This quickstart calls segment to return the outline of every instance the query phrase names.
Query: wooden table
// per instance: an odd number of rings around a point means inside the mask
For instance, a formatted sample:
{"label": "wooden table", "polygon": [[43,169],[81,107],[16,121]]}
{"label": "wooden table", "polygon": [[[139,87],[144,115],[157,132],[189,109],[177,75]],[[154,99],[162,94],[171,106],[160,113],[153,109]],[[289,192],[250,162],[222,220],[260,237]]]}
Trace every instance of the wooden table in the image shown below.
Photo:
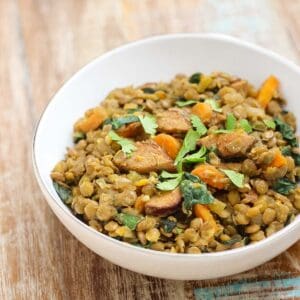
{"label": "wooden table", "polygon": [[[92,59],[109,50],[124,43],[155,34],[182,32],[220,32],[233,35],[262,45],[284,55],[295,62],[300,62],[300,0],[271,1],[251,0],[240,1],[194,0],[122,0],[72,0],[0,0],[0,188],[0,299],[194,299],[194,288],[202,288],[199,299],[212,299],[215,292],[222,290],[227,299],[237,299],[243,295],[244,299],[255,299],[266,294],[272,299],[276,298],[287,299],[291,292],[275,292],[279,289],[300,288],[300,242],[278,257],[260,267],[242,274],[216,280],[182,282],[156,279],[133,273],[111,264],[93,253],[75,239],[61,224],[46,204],[33,175],[31,159],[31,142],[34,125],[45,106],[55,91],[77,70]],[[231,291],[243,293],[236,297],[229,298]],[[213,286],[227,284],[218,290]],[[243,292],[238,283],[242,279]],[[277,278],[286,278],[282,281],[273,281]],[[248,281],[258,283],[246,285]]]}

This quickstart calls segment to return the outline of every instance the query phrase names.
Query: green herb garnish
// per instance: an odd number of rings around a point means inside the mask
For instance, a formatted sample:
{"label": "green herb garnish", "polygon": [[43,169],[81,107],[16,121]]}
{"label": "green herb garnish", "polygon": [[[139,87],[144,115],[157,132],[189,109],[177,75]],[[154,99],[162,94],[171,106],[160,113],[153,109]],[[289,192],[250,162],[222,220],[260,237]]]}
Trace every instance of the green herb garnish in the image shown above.
{"label": "green herb garnish", "polygon": [[190,163],[188,164],[197,163],[204,163],[206,160],[206,155],[205,157],[206,152],[206,148],[205,147],[201,147],[199,151],[193,154],[185,156],[180,162],[179,162],[177,167],[180,172],[182,171],[182,167],[184,163]]}
{"label": "green herb garnish", "polygon": [[284,122],[278,118],[274,119],[276,125],[276,129],[280,131],[284,139],[286,139],[292,147],[298,147],[298,144],[294,131],[291,126]]}
{"label": "green herb garnish", "polygon": [[[187,214],[191,214],[192,209],[193,205],[198,204],[208,204],[213,203],[214,199],[214,198],[208,190],[206,185],[197,177],[190,174],[187,175],[191,176],[184,177],[187,178],[181,181],[180,187],[184,200],[182,206],[183,212]],[[185,175],[187,174],[186,172]]]}
{"label": "green herb garnish", "polygon": [[234,185],[240,188],[243,188],[244,186],[244,174],[242,174],[232,170],[223,169],[219,169],[226,174],[226,175],[231,181]]}
{"label": "green herb garnish", "polygon": [[285,156],[292,156],[292,151],[291,146],[286,146],[281,149],[281,153]]}
{"label": "green herb garnish", "polygon": [[241,236],[237,234],[238,235],[231,236],[233,237],[229,240],[221,242],[225,245],[230,246],[231,246],[238,242],[241,242],[242,241],[242,237]]}
{"label": "green herb garnish", "polygon": [[104,125],[110,124],[112,125],[112,129],[116,130],[120,128],[124,125],[135,122],[139,122],[139,118],[137,116],[131,115],[126,115],[128,116],[124,116],[117,118],[112,118],[107,119],[104,121]]}
{"label": "green herb garnish", "polygon": [[161,219],[160,222],[164,231],[167,233],[171,233],[174,228],[176,227],[177,223],[177,222],[169,220],[170,219]]}
{"label": "green herb garnish", "polygon": [[284,195],[289,195],[291,191],[295,189],[296,187],[296,183],[289,180],[290,179],[285,178],[281,178],[276,181],[273,186],[273,189],[277,192]]}
{"label": "green herb garnish", "polygon": [[139,222],[143,219],[142,217],[129,214],[125,213],[120,213],[115,216],[116,220],[123,225],[128,227],[131,230],[135,230],[136,227]]}
{"label": "green herb garnish", "polygon": [[230,114],[228,114],[226,119],[225,126],[226,130],[232,131],[233,130],[236,128],[237,121],[235,117],[231,112]]}
{"label": "green herb garnish", "polygon": [[159,177],[160,179],[164,179],[177,178],[178,177],[178,173],[170,173],[164,170],[163,170],[160,175]]}
{"label": "green herb garnish", "polygon": [[269,120],[267,119],[262,121],[264,122],[264,123],[267,127],[268,128],[275,130],[276,126],[275,122],[273,120]]}
{"label": "green herb garnish", "polygon": [[161,181],[156,184],[157,189],[161,190],[166,191],[174,190],[180,183],[182,179],[183,173],[178,173],[177,173],[175,178],[175,176],[164,181]]}
{"label": "green herb garnish", "polygon": [[192,129],[190,129],[185,136],[182,147],[181,148],[175,160],[175,165],[177,165],[187,153],[195,150],[196,148],[197,141],[199,138],[199,133],[196,131]]}
{"label": "green herb garnish", "polygon": [[154,135],[156,133],[156,129],[158,126],[155,117],[150,115],[147,115],[143,116],[139,116],[138,118],[142,125],[144,130],[147,134]]}
{"label": "green herb garnish", "polygon": [[71,196],[71,190],[70,190],[54,181],[53,180],[53,185],[57,193],[61,200],[65,203],[67,203],[69,199]]}
{"label": "green herb garnish", "polygon": [[218,129],[212,132],[215,134],[223,134],[224,133],[225,134],[233,132],[231,131],[233,130],[222,129]]}
{"label": "green herb garnish", "polygon": [[153,94],[157,91],[154,89],[149,87],[146,87],[141,89],[144,93],[151,94]]}
{"label": "green herb garnish", "polygon": [[251,133],[252,132],[252,128],[249,122],[247,121],[249,120],[243,119],[242,118],[239,122],[239,126],[247,133]]}
{"label": "green herb garnish", "polygon": [[199,117],[195,115],[191,115],[190,119],[193,126],[196,130],[199,135],[199,137],[200,137],[206,134],[207,133],[207,129]]}
{"label": "green herb garnish", "polygon": [[112,141],[114,141],[120,145],[123,152],[128,155],[129,154],[131,154],[136,148],[134,144],[131,140],[124,138],[120,137],[118,134],[111,130],[108,134]]}
{"label": "green herb garnish", "polygon": [[218,103],[217,103],[215,99],[214,99],[208,98],[210,99],[207,99],[203,102],[209,104],[212,108],[213,111],[218,112],[222,112],[222,107],[221,109]]}
{"label": "green herb garnish", "polygon": [[192,105],[198,103],[198,101],[196,100],[187,100],[185,101],[176,101],[176,105],[179,107],[183,107]]}
{"label": "green herb garnish", "polygon": [[84,133],[80,132],[74,132],[73,135],[73,141],[74,143],[78,143],[79,141],[86,138],[86,135]]}
{"label": "green herb garnish", "polygon": [[190,83],[199,84],[199,83],[201,79],[201,75],[203,74],[199,73],[194,73],[194,75],[193,73],[189,79],[189,81]]}

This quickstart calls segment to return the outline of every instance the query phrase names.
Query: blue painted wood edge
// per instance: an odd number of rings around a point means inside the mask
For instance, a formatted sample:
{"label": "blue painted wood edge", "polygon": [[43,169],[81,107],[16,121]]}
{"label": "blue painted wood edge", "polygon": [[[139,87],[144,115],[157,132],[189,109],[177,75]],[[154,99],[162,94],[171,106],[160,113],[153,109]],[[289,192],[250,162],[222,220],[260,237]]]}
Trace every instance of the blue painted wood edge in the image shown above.
{"label": "blue painted wood edge", "polygon": [[254,281],[256,282],[239,281],[229,284],[195,289],[194,293],[196,300],[217,299],[226,299],[234,298],[240,296],[251,295],[251,299],[257,299],[262,297],[265,299],[277,298],[283,299],[296,298],[300,297],[300,277],[293,277],[295,278],[278,279],[274,280]]}

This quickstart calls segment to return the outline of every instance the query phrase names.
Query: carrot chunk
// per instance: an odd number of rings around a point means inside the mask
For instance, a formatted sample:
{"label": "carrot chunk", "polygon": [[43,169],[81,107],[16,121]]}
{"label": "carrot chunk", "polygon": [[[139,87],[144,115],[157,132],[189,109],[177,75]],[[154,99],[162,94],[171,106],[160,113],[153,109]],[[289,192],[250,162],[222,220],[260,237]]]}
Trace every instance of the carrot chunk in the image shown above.
{"label": "carrot chunk", "polygon": [[86,112],[84,117],[80,119],[76,122],[74,126],[74,130],[77,131],[86,133],[89,131],[97,129],[107,117],[107,113],[103,107],[97,107],[92,109],[91,109]]}
{"label": "carrot chunk", "polygon": [[287,164],[287,160],[286,159],[283,155],[279,149],[276,149],[275,156],[273,160],[270,165],[272,167],[276,167],[278,168],[286,165]]}
{"label": "carrot chunk", "polygon": [[153,138],[154,140],[160,147],[164,149],[167,154],[173,159],[175,159],[180,149],[181,145],[179,141],[177,139],[170,135],[166,134],[158,134]]}
{"label": "carrot chunk", "polygon": [[196,115],[201,119],[203,123],[208,123],[212,117],[213,111],[211,105],[207,103],[196,103],[192,108],[192,113]]}
{"label": "carrot chunk", "polygon": [[204,205],[200,204],[195,204],[194,207],[194,212],[196,216],[196,217],[200,218],[205,222],[207,222],[210,223],[215,229],[217,226],[216,222],[212,214],[208,208]]}
{"label": "carrot chunk", "polygon": [[220,171],[215,167],[211,165],[207,164],[200,164],[202,165],[198,165],[191,173],[197,176],[206,183],[211,186],[218,189],[224,189],[226,185],[226,177],[224,173]]}
{"label": "carrot chunk", "polygon": [[257,99],[260,104],[263,108],[266,108],[268,104],[271,100],[273,96],[275,91],[277,90],[279,85],[279,80],[274,76],[272,75],[268,77],[262,85],[259,91]]}

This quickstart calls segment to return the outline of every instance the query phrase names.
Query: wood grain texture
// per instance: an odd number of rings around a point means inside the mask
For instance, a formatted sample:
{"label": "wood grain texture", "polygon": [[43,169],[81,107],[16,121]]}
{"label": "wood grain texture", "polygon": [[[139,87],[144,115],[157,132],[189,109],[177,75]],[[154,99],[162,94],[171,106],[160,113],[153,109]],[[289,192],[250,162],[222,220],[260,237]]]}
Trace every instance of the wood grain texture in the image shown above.
{"label": "wood grain texture", "polygon": [[182,32],[220,32],[233,35],[262,45],[282,54],[295,61],[300,63],[300,0],[240,1],[194,0],[111,0],[59,0],[0,0],[0,187],[0,299],[194,299],[193,289],[235,282],[240,279],[253,280],[295,277],[300,275],[300,242],[281,255],[262,266],[239,275],[214,280],[185,282],[162,280],[144,276],[122,269],[97,256],[72,237],[59,222],[46,204],[34,178],[31,163],[31,139],[35,122],[54,92],[78,69],[93,58],[108,50],[127,42],[155,34]]}

